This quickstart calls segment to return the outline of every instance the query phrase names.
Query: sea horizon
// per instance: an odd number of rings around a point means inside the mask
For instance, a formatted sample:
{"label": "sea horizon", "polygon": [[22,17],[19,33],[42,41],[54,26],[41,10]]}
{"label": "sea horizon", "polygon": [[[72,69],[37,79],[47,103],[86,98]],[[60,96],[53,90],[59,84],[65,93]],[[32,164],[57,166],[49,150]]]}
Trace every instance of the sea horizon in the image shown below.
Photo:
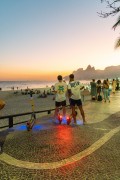
{"label": "sea horizon", "polygon": [[[43,88],[50,87],[56,83],[57,81],[58,80],[54,81],[53,80],[49,81],[35,80],[13,80],[15,81],[10,80],[8,81],[0,81],[0,87],[2,91],[9,91],[13,89],[14,86],[14,90],[21,90],[21,89],[23,90],[28,88],[31,89]],[[90,80],[78,80],[83,84],[88,85],[90,82]],[[65,82],[68,83],[68,81]]]}

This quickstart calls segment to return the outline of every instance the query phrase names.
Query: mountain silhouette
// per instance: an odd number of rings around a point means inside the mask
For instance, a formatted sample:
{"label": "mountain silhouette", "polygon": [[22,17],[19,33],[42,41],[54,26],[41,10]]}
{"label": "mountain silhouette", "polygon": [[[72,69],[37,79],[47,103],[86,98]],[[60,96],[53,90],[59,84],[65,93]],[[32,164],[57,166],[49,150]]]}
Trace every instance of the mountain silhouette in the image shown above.
{"label": "mountain silhouette", "polygon": [[[115,79],[119,77],[120,77],[120,65],[116,66],[109,66],[107,67],[103,70],[96,69],[90,65],[89,64],[85,70],[82,69],[84,68],[80,68],[75,71],[71,72],[75,75],[75,79],[84,80],[99,79],[107,79],[105,78],[113,79],[113,78]],[[69,80],[69,76],[70,75],[64,77],[65,80]]]}

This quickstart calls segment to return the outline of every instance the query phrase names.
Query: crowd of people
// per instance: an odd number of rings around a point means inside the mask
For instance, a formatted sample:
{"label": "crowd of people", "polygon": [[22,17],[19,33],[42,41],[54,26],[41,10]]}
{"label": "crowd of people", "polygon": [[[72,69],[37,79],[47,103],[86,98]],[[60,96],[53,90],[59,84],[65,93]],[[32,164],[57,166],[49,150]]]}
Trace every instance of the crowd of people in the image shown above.
{"label": "crowd of people", "polygon": [[[76,106],[79,111],[81,115],[83,120],[83,124],[86,124],[85,114],[83,109],[81,97],[81,90],[86,88],[79,82],[80,81],[74,79],[74,74],[70,74],[69,77],[69,83],[67,84],[63,78],[62,75],[58,75],[57,78],[58,82],[53,85],[50,89],[45,90],[42,92],[39,90],[34,91],[28,88],[23,92],[22,90],[21,93],[26,94],[31,94],[29,93],[35,94],[33,93],[39,94],[39,97],[44,98],[48,96],[46,95],[53,95],[53,100],[55,100],[55,115],[54,113],[55,119],[57,116],[60,108],[62,108],[63,114],[63,116],[66,116],[66,100],[69,99],[69,102],[71,110],[71,114],[75,124],[76,124]],[[110,79],[104,79],[103,81],[99,79],[100,80],[95,81],[95,79],[91,79],[93,80],[90,82],[91,89],[90,87],[91,100],[95,100],[99,101],[110,102],[110,93],[116,94],[115,93],[116,91],[120,89],[119,86],[119,81],[118,79],[114,79],[111,81],[108,80]],[[0,109],[2,109],[5,105],[5,103],[4,102],[0,102],[1,106]]]}
{"label": "crowd of people", "polygon": [[[76,106],[77,106],[81,114],[83,120],[83,124],[86,124],[85,115],[82,104],[81,95],[81,91],[79,91],[85,87],[81,85],[79,81],[75,80],[74,79],[74,74],[70,74],[69,77],[69,83],[67,84],[63,79],[61,75],[58,75],[57,80],[58,78],[58,82],[57,82],[54,87],[55,97],[55,115],[53,116],[57,117],[59,110],[60,107],[62,107],[63,112],[63,116],[67,115],[66,114],[66,98],[69,98],[70,108],[71,106],[71,111],[74,122],[75,124],[76,122],[76,112],[75,110]],[[110,79],[104,79],[103,82],[100,80],[95,81],[95,79],[93,79],[90,83],[91,89],[90,87],[91,100],[103,101],[103,99],[105,103],[106,101],[110,102],[110,92],[115,93],[117,89],[118,91],[119,89],[119,80],[117,79],[113,79],[111,83],[109,80]],[[112,89],[110,87],[111,85]]]}
{"label": "crowd of people", "polygon": [[104,100],[105,103],[107,100],[110,102],[110,93],[113,92],[111,93],[115,94],[116,90],[119,90],[119,81],[117,78],[116,80],[114,79],[110,82],[108,78],[106,79],[104,79],[103,82],[100,80],[99,79],[96,83],[94,78],[92,81],[91,83],[90,81],[91,89],[91,98],[92,100],[96,100],[100,101]]}

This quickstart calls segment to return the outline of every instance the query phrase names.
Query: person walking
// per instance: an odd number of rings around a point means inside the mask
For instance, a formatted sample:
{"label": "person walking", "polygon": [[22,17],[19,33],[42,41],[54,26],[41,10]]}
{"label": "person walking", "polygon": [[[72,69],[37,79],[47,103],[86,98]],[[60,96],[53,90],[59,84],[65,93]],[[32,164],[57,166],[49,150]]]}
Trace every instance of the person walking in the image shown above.
{"label": "person walking", "polygon": [[103,93],[104,97],[104,101],[105,103],[107,99],[110,103],[109,95],[108,92],[109,94],[108,90],[109,92],[109,83],[108,85],[107,80],[104,80],[103,83]]}
{"label": "person walking", "polygon": [[116,81],[117,80],[113,79],[112,84],[112,91],[114,95],[116,91]]}
{"label": "person walking", "polygon": [[61,75],[58,75],[57,80],[58,78],[58,82],[55,84],[54,88],[55,87],[54,91],[55,93],[55,114],[54,115],[56,119],[57,116],[59,111],[59,107],[61,107],[62,105],[63,115],[64,117],[66,114],[66,106],[65,108],[66,104],[66,99],[67,85],[65,82],[64,83]]}
{"label": "person walking", "polygon": [[97,85],[94,78],[93,80],[92,78],[92,82],[90,82],[91,88],[91,100],[97,100]]}
{"label": "person walking", "polygon": [[103,97],[102,99],[101,90],[101,80],[98,80],[97,83],[97,99],[98,101],[102,101]]}
{"label": "person walking", "polygon": [[119,88],[119,80],[120,79],[116,78],[116,89],[118,92]]}
{"label": "person walking", "polygon": [[108,89],[108,95],[110,99],[111,88],[110,90],[110,82],[108,78],[106,80],[108,84],[109,88]]}
{"label": "person walking", "polygon": [[101,93],[101,80],[98,80],[97,83],[97,93],[99,97]]}
{"label": "person walking", "polygon": [[69,77],[70,81],[69,79],[68,89],[68,93],[70,98],[70,105],[72,109],[72,114],[74,121],[75,124],[76,122],[76,117],[75,106],[76,104],[82,116],[83,120],[83,124],[86,124],[85,115],[82,105],[81,96],[80,90],[84,88],[83,86],[82,88],[79,81],[75,81],[74,78],[74,74],[70,74]]}

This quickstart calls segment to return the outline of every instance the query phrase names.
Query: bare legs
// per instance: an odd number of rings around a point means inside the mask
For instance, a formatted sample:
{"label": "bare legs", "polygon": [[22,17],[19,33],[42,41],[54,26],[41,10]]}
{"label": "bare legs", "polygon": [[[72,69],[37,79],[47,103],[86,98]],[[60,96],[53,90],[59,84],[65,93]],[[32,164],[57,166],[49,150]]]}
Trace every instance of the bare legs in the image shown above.
{"label": "bare legs", "polygon": [[[78,106],[79,109],[83,120],[83,124],[85,124],[86,120],[85,122],[85,116],[84,111],[82,107],[83,106]],[[75,124],[76,122],[76,117],[75,106],[72,106],[72,113]]]}
{"label": "bare legs", "polygon": [[[56,107],[55,110],[54,117],[56,118],[58,114],[59,110],[59,107]],[[62,106],[63,116],[67,115],[66,114],[66,107],[64,106]]]}
{"label": "bare legs", "polygon": [[66,107],[64,106],[62,106],[63,114],[64,117],[66,114]]}

